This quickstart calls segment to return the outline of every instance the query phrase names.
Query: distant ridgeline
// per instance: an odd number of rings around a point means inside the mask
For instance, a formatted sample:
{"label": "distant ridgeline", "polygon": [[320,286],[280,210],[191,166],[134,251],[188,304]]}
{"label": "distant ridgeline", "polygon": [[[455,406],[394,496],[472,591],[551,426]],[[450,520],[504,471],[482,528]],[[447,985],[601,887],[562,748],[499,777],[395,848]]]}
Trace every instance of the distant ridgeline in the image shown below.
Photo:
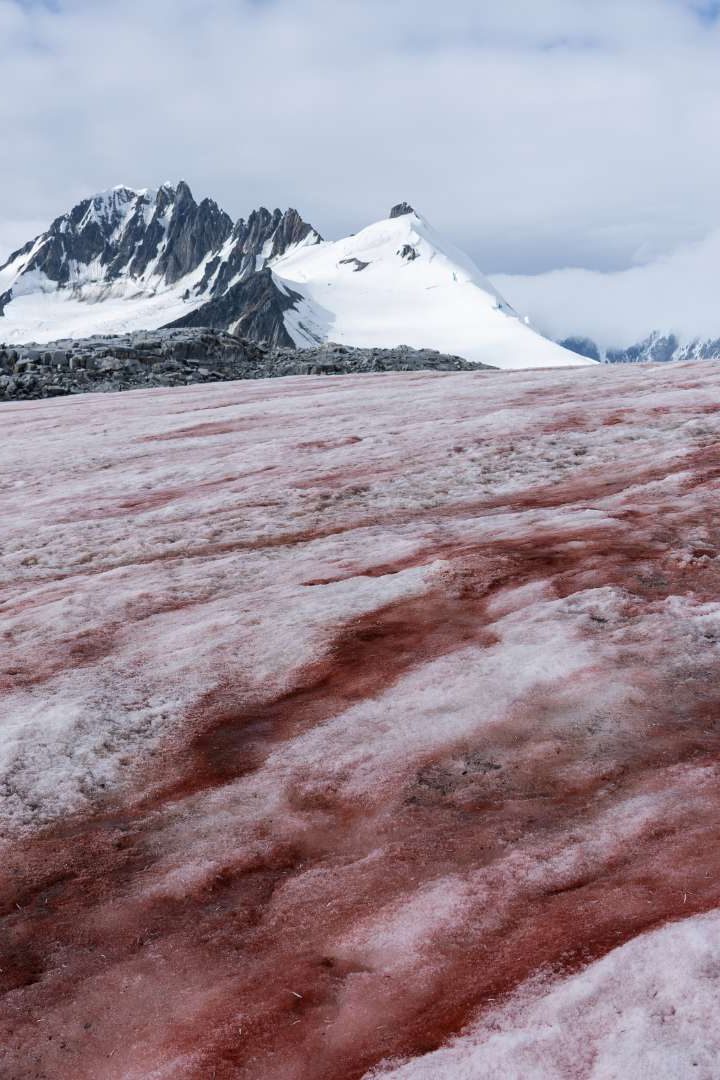
{"label": "distant ridgeline", "polygon": [[603,354],[596,343],[592,339],[584,337],[568,337],[559,342],[563,347],[580,355],[594,360],[615,363],[662,362],[689,360],[720,360],[720,339],[696,339],[690,342],[681,342],[674,334],[664,335],[655,331],[642,341],[624,349],[609,349]]}

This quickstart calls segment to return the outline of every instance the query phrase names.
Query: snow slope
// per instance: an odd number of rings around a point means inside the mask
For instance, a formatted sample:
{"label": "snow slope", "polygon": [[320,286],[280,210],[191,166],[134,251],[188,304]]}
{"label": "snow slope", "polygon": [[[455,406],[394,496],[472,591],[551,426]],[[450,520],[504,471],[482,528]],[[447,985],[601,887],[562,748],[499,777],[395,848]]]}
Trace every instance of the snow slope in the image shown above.
{"label": "snow slope", "polygon": [[31,281],[24,279],[0,323],[0,340],[8,343],[49,342],[65,338],[81,338],[96,334],[113,334],[145,329],[156,329],[181,317],[199,304],[183,298],[191,282],[184,280],[170,287],[152,276],[139,281],[125,278],[109,284],[102,280],[97,281],[87,280],[79,287],[59,287],[43,275],[36,274]]}
{"label": "snow slope", "polygon": [[305,301],[286,315],[286,325],[298,345],[326,340],[362,347],[406,345],[431,348],[502,368],[577,366],[591,363],[539,335],[523,322],[468,257],[445,242],[421,216],[413,211],[372,224],[354,236],[291,252],[271,264],[276,281],[303,295]]}
{"label": "snow slope", "polygon": [[720,1036],[715,1019],[717,1007],[717,981],[720,968],[720,912],[716,911],[670,924],[628,942],[581,972],[565,979],[535,978],[440,1050],[408,1061],[404,1065],[379,1068],[367,1080],[645,1080],[682,1080],[693,1077],[716,1080],[720,1058]]}
{"label": "snow slope", "polygon": [[720,537],[717,510],[720,469],[720,366],[691,364],[515,373],[399,374],[257,381],[2,405],[6,467],[0,474],[0,1076],[73,1080],[356,1080],[373,1070],[407,1080],[717,1080],[720,874]]}

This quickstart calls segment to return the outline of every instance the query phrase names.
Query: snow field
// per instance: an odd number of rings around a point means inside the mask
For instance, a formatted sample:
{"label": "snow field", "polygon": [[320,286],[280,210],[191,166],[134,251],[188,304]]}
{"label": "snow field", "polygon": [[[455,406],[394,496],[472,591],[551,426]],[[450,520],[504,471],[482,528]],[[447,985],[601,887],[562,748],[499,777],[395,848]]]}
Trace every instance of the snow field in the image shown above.
{"label": "snow field", "polygon": [[714,1057],[714,924],[720,868],[716,709],[720,615],[716,518],[720,372],[691,364],[674,368],[297,378],[5,405],[2,545],[0,829],[3,851],[0,1039],[2,1071],[24,1077],[27,1064],[58,1077],[258,1077],[305,1080],[352,1076],[527,1076],[540,1080],[683,1075],[686,1065],[705,1080]]}

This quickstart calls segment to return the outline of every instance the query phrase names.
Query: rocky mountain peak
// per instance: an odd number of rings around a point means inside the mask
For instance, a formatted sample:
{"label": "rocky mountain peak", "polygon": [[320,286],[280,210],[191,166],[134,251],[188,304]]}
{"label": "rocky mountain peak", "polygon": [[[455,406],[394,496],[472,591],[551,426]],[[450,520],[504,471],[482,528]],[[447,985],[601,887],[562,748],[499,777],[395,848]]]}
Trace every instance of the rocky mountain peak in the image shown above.
{"label": "rocky mountain peak", "polygon": [[207,264],[203,280],[195,287],[198,294],[208,293],[214,298],[222,295],[232,286],[247,279],[249,275],[260,271],[272,260],[278,258],[287,252],[289,248],[304,241],[318,242],[322,239],[315,229],[303,220],[296,210],[290,208],[284,212],[277,208],[272,211],[263,206],[251,212],[247,219],[239,219],[232,229],[231,243],[221,258],[212,259]]}
{"label": "rocky mountain peak", "polygon": [[68,213],[57,218],[46,233],[10,257],[10,263],[26,252],[29,256],[19,272],[39,271],[59,286],[103,279],[112,282],[123,276],[139,280],[151,274],[170,286],[198,267],[210,253],[220,248],[232,233],[233,221],[213,200],[205,199],[198,205],[188,184],[182,180],[175,186],[167,182],[156,190],[135,191],[122,185],[81,201]]}
{"label": "rocky mountain peak", "polygon": [[186,200],[194,202],[193,196],[190,188],[188,184],[184,179],[179,180],[175,189],[175,198],[176,202],[180,203]]}
{"label": "rocky mountain peak", "polygon": [[[320,236],[293,207],[285,211],[260,207],[235,223],[210,197],[197,202],[188,183],[181,179],[176,183],[164,182],[158,189],[133,190],[123,184],[83,200],[52,223],[48,230],[14,253],[0,271],[0,320],[11,310],[14,299],[57,289],[76,302],[120,299],[128,295],[151,298],[167,295],[161,306],[171,309],[174,317],[205,308],[231,291],[234,298],[258,312],[247,329],[269,340],[285,340],[281,325],[285,300],[276,295],[269,274],[244,287],[246,282],[296,245],[320,242]],[[216,318],[214,308],[203,317]],[[228,302],[221,304],[223,314],[228,308]],[[259,313],[268,304],[266,316]]]}
{"label": "rocky mountain peak", "polygon": [[322,240],[320,234],[304,221],[296,209],[290,208],[279,217],[274,236],[271,257],[277,257],[283,254],[291,247],[304,241],[312,234],[316,243]]}
{"label": "rocky mountain peak", "polygon": [[171,214],[165,228],[165,234],[161,240],[155,271],[168,284],[173,284],[200,266],[210,254],[217,251],[229,237],[233,227],[231,218],[219,208],[213,200],[204,199],[198,206],[186,181],[180,181],[173,194]]}
{"label": "rocky mountain peak", "polygon": [[291,208],[283,212],[277,208],[271,212],[266,207],[261,207],[251,213],[246,221],[240,218],[235,227],[234,234],[238,243],[246,254],[259,254],[266,248],[265,254],[267,258],[274,258],[284,254],[289,247],[303,241],[312,233],[318,242],[321,238],[312,226],[305,222],[296,210]]}
{"label": "rocky mountain peak", "polygon": [[389,214],[389,218],[392,219],[415,213],[416,212],[412,206],[407,202],[403,201],[392,207]]}

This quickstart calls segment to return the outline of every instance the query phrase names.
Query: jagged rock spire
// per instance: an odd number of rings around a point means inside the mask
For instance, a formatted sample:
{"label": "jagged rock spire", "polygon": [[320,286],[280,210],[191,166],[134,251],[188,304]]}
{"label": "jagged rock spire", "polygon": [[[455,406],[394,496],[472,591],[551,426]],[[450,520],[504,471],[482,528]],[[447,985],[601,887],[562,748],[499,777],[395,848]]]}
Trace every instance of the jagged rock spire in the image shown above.
{"label": "jagged rock spire", "polygon": [[390,219],[396,218],[410,214],[414,214],[415,212],[414,208],[407,202],[404,201],[392,207],[389,215]]}

